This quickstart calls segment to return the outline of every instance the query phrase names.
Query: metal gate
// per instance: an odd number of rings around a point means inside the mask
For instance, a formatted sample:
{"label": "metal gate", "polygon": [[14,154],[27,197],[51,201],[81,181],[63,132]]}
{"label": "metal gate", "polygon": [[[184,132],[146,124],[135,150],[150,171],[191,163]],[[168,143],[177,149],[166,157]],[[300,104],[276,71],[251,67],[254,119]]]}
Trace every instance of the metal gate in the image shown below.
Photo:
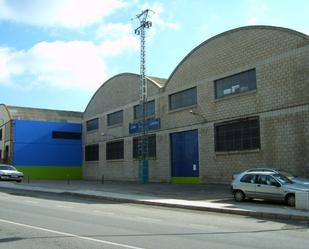
{"label": "metal gate", "polygon": [[180,132],[170,134],[171,148],[171,181],[174,183],[199,183],[199,157],[198,134],[198,130],[192,130],[188,131]]}

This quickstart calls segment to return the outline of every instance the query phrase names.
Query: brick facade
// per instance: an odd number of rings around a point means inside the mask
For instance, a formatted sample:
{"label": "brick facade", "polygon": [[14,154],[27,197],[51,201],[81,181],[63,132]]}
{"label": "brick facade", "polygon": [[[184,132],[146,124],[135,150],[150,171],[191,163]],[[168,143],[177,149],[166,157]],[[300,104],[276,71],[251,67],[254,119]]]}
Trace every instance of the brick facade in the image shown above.
{"label": "brick facade", "polygon": [[[161,128],[155,131],[156,135],[156,158],[149,160],[150,181],[157,181],[168,182],[171,176],[170,133],[180,131],[199,129],[199,150],[200,182],[217,182],[226,183],[230,182],[232,175],[244,169],[256,166],[268,166],[287,170],[292,173],[309,177],[309,40],[308,36],[289,29],[265,26],[251,26],[225,32],[206,41],[190,52],[179,64],[172,73],[164,86],[148,80],[148,100],[155,99],[156,115],[161,121]],[[99,129],[94,132],[87,132],[84,127],[84,146],[94,143],[100,143],[100,160],[95,162],[84,162],[84,178],[89,179],[99,179],[104,175],[105,179],[137,181],[138,177],[138,161],[132,158],[132,141],[134,136],[128,133],[128,124],[134,121],[133,114],[133,106],[138,103],[139,76],[134,74],[120,74],[107,81],[97,92],[89,103],[84,114],[84,123],[95,117],[99,118]],[[253,116],[259,117],[260,133],[260,148],[256,150],[224,152],[215,152],[215,135],[214,126],[221,122]],[[254,68],[256,72],[256,89],[216,99],[213,81]],[[168,107],[169,95],[192,87],[197,87],[197,105],[171,112]],[[119,140],[124,139],[124,160],[105,161],[106,142]],[[107,128],[106,115],[119,110],[124,110],[123,125]],[[108,136],[101,136],[102,132]],[[191,114],[191,109],[196,115]]]}

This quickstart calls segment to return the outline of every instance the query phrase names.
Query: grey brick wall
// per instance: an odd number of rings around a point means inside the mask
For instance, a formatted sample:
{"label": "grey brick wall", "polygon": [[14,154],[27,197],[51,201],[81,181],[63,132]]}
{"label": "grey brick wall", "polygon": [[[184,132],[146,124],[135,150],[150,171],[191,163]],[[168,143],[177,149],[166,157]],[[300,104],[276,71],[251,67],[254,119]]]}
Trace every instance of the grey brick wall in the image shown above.
{"label": "grey brick wall", "polygon": [[[180,131],[195,129],[199,129],[199,152],[200,178],[201,182],[216,182],[229,183],[233,174],[250,167],[259,166],[268,166],[284,168],[292,173],[309,177],[309,36],[288,29],[272,27],[257,26],[241,28],[229,31],[214,37],[203,43],[186,56],[174,70],[163,89],[153,84],[149,86],[149,99],[156,99],[156,117],[161,118],[161,129],[156,131],[157,141],[157,155],[155,160],[149,160],[150,181],[169,181],[171,172],[170,157],[170,133]],[[128,74],[122,74],[112,78],[99,89],[90,102],[84,114],[84,121],[99,116],[101,125],[97,132],[87,134],[84,129],[84,144],[100,142],[100,162],[94,163],[84,162],[84,178],[93,179],[99,175],[105,174],[106,179],[136,181],[138,176],[138,161],[132,158],[132,137],[128,132],[128,124],[133,121],[133,106],[138,103],[138,94],[139,84],[138,75]],[[221,122],[250,116],[258,116],[260,123],[260,132],[261,148],[256,150],[225,153],[216,153],[214,145],[214,124]],[[257,86],[256,90],[241,93],[236,95],[215,99],[214,81],[252,68],[256,68]],[[175,111],[169,111],[168,101],[169,95],[193,87],[197,87],[197,105]],[[125,141],[125,160],[111,161],[105,161],[105,145],[101,133],[110,134],[114,136],[111,141],[122,137]],[[116,111],[124,109],[124,126],[106,128],[106,114]],[[192,115],[189,110],[192,110],[200,115]]]}

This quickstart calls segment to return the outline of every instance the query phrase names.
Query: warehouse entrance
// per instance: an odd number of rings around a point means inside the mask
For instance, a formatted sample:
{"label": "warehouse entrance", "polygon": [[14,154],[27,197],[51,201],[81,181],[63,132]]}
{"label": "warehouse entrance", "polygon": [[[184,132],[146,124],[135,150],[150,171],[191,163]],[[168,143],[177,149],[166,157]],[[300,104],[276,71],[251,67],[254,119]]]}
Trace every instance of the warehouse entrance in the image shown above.
{"label": "warehouse entrance", "polygon": [[174,183],[199,183],[199,156],[198,149],[199,151],[198,142],[198,130],[189,130],[191,131],[178,132],[170,134],[171,158],[171,181]]}

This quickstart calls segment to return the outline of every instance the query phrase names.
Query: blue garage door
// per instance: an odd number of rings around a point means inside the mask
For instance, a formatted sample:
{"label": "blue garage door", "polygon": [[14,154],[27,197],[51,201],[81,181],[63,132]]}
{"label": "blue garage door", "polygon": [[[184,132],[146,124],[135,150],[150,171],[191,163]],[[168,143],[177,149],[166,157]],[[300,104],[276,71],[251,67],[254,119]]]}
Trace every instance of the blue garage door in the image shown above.
{"label": "blue garage door", "polygon": [[173,133],[170,135],[171,139],[171,168],[172,182],[197,183],[199,178],[199,168],[198,145],[198,129],[189,131]]}

